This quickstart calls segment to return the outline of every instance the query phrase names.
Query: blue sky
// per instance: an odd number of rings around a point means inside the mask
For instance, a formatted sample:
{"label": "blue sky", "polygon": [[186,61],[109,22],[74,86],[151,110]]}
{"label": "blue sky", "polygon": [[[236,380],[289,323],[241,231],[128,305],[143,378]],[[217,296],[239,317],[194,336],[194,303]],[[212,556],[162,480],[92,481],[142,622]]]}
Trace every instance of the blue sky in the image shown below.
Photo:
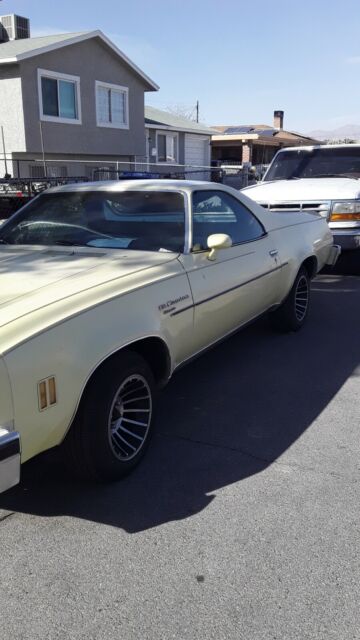
{"label": "blue sky", "polygon": [[32,35],[100,29],[109,37],[160,86],[159,93],[147,93],[147,103],[160,108],[179,106],[186,109],[200,100],[200,118],[208,124],[235,124],[258,123],[271,124],[273,109],[283,109],[285,113],[285,127],[304,132],[320,128],[330,129],[347,124],[360,124],[360,4],[359,0],[209,0],[0,0],[0,14],[17,13],[31,18]]}

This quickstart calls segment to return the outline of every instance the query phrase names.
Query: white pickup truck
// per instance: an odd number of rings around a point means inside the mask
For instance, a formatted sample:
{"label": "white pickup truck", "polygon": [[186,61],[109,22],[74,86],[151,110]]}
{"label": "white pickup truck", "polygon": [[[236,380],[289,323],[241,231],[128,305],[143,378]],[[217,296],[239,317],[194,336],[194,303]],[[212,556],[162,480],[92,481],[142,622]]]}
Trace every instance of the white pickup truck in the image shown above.
{"label": "white pickup truck", "polygon": [[342,250],[356,249],[360,248],[360,145],[354,144],[310,146],[283,149],[276,154],[261,183],[246,188],[242,191],[249,197],[265,208],[271,211],[299,211],[314,212],[326,218],[333,235],[335,244],[340,245]]}

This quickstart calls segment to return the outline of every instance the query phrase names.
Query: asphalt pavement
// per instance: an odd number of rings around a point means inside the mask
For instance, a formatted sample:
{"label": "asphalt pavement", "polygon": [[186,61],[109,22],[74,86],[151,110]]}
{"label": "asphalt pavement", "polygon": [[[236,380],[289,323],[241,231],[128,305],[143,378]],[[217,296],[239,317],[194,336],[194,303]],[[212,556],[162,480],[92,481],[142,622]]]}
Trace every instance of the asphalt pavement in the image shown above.
{"label": "asphalt pavement", "polygon": [[359,470],[360,380],[360,278],[352,268],[340,269],[319,276],[313,283],[311,316],[300,334],[275,334],[262,319],[181,370],[162,393],[158,411],[156,434],[144,461],[134,474],[120,483],[111,486],[80,483],[69,478],[56,451],[25,464],[21,485],[0,496],[0,612],[0,639],[140,640],[351,640],[360,640]]}

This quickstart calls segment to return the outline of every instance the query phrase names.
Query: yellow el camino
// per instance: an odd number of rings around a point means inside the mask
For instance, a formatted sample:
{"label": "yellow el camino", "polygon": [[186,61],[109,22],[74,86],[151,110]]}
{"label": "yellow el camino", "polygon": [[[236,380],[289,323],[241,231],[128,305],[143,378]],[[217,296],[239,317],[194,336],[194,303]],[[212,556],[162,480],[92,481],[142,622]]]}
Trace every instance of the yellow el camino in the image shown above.
{"label": "yellow el camino", "polygon": [[51,189],[34,199],[0,227],[0,492],[19,482],[21,463],[67,439],[69,452],[83,472],[98,479],[117,479],[131,471],[143,456],[151,434],[156,390],[164,385],[180,365],[267,311],[274,325],[291,332],[302,328],[309,311],[310,279],[327,263],[333,265],[339,252],[324,218],[308,213],[269,213],[237,191],[215,183],[157,180],[70,185]]}

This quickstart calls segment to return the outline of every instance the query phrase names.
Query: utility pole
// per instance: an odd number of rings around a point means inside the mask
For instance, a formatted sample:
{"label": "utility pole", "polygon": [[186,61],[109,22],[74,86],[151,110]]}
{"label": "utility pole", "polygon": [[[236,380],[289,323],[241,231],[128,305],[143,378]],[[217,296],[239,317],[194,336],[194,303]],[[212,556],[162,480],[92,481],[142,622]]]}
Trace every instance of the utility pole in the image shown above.
{"label": "utility pole", "polygon": [[197,99],[196,106],[196,121],[198,124],[199,120],[199,102]]}
{"label": "utility pole", "polygon": [[1,126],[2,142],[4,159],[5,169],[5,174],[8,174],[7,160],[6,155],[5,141],[4,136],[4,131],[3,126]]}

